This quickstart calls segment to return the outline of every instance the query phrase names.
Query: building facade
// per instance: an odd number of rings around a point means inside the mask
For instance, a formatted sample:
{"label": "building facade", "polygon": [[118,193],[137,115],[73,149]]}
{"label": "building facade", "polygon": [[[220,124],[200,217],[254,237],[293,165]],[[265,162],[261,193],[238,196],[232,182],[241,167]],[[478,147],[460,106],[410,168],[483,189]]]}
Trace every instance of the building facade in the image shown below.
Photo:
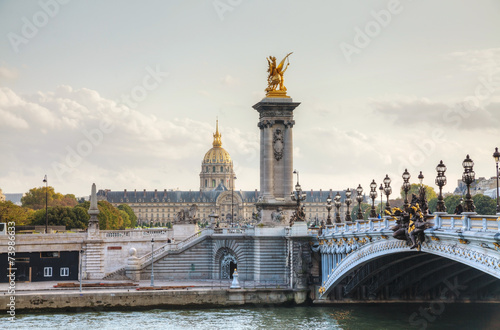
{"label": "building facade", "polygon": [[[143,190],[123,191],[100,190],[97,194],[99,200],[106,200],[115,206],[122,204],[127,204],[132,208],[138,219],[138,224],[144,226],[165,226],[169,223],[174,223],[179,212],[196,206],[196,217],[200,223],[208,223],[210,215],[217,215],[220,221],[244,224],[254,222],[253,216],[257,211],[256,204],[259,200],[259,191],[256,189],[252,191],[235,190],[235,174],[233,168],[233,163],[229,153],[222,146],[222,141],[217,122],[215,132],[213,136],[212,148],[206,153],[202,160],[200,176],[200,187],[198,191],[184,191],[167,189],[150,191]],[[327,219],[326,200],[330,194],[333,198],[338,191],[321,190],[315,190],[305,191],[307,196],[304,203],[307,219],[311,221],[318,219],[319,221]],[[345,197],[344,191],[340,191],[343,201]],[[345,207],[343,202],[341,210],[342,215]],[[335,207],[331,213],[334,218]]]}

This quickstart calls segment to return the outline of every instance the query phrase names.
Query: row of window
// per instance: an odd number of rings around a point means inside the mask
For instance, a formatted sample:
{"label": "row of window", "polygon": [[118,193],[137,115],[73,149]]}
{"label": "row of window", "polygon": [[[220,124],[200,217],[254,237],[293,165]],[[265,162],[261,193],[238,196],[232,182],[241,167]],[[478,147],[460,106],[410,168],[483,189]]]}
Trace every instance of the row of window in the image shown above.
{"label": "row of window", "polygon": [[[53,267],[44,267],[44,277],[52,277],[53,275]],[[67,267],[64,267],[60,268],[60,277],[69,276],[69,268]]]}
{"label": "row of window", "polygon": [[[223,172],[230,173],[230,167],[223,168],[225,167],[221,166],[220,167],[220,171],[218,172]],[[217,166],[212,166],[212,172],[215,173],[216,173],[216,170],[219,169]],[[206,166],[205,168],[205,172],[208,173],[209,171],[209,166]]]}

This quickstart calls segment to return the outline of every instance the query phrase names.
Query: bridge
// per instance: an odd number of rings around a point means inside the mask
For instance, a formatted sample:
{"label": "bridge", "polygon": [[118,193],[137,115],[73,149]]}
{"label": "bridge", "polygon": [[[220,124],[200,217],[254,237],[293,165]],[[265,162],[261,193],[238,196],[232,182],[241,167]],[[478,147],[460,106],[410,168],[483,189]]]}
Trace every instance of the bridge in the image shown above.
{"label": "bridge", "polygon": [[500,216],[483,216],[471,213],[460,215],[453,215],[438,213],[430,221],[435,226],[425,230],[425,239],[419,251],[410,248],[405,241],[393,238],[391,227],[396,224],[392,217],[371,218],[367,221],[360,220],[328,226],[318,236],[319,244],[313,248],[321,254],[321,286],[319,290],[319,300],[329,301],[350,300],[417,300],[434,299],[470,301],[475,300],[485,301],[498,299],[500,295]]}

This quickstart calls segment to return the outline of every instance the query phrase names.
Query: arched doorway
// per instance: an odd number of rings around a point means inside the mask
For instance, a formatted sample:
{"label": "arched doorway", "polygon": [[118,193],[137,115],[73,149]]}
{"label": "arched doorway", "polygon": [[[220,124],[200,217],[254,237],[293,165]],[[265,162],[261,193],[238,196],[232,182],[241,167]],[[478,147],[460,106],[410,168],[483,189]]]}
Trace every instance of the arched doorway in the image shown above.
{"label": "arched doorway", "polygon": [[237,260],[235,256],[229,253],[227,253],[221,258],[220,269],[220,278],[223,279],[232,279],[234,271],[237,267]]}

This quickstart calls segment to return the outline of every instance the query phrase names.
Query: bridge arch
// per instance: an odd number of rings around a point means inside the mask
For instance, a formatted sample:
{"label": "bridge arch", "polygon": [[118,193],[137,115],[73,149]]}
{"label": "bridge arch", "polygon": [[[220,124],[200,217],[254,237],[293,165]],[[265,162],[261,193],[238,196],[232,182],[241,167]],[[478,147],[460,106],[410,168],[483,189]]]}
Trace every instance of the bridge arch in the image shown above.
{"label": "bridge arch", "polygon": [[[324,240],[320,249],[323,254],[335,254],[334,261],[331,271],[324,272],[327,276],[321,289],[322,297],[328,296],[336,286],[342,283],[345,295],[354,292],[359,285],[364,284],[364,289],[368,288],[368,295],[373,295],[389,284],[398,282],[400,292],[408,288],[413,289],[412,285],[425,278],[424,284],[419,282],[419,294],[424,294],[447,280],[468,274],[464,281],[470,282],[470,278],[483,276],[481,280],[483,287],[493,283],[500,283],[500,256],[496,250],[474,245],[470,245],[446,241],[430,240],[423,244],[421,253],[410,249],[405,242],[386,237],[375,240],[357,239],[335,239],[334,242]],[[332,267],[330,260],[327,267]],[[404,281],[400,280],[404,277]]]}

